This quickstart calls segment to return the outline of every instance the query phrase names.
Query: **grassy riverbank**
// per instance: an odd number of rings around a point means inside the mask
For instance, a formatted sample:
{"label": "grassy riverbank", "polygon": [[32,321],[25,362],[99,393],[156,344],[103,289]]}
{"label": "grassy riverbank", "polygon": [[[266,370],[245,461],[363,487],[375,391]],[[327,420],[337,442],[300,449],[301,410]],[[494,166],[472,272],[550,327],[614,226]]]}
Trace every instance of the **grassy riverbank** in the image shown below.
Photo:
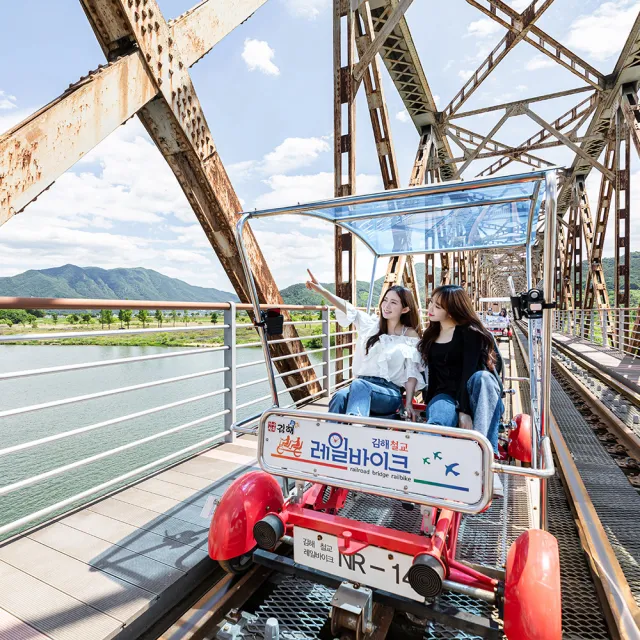
{"label": "grassy riverbank", "polygon": [[[5,336],[15,335],[19,339],[3,342],[3,344],[22,345],[86,345],[119,346],[192,347],[209,347],[223,344],[223,329],[212,328],[210,319],[204,317],[190,322],[186,331],[174,330],[173,322],[166,322],[159,326],[157,322],[147,322],[144,327],[138,320],[132,320],[129,324],[129,329],[158,329],[158,332],[137,334],[116,333],[106,336],[90,336],[63,338],[45,338],[37,340],[20,340],[19,336],[34,334],[86,332],[108,330],[108,325],[103,326],[98,322],[72,324],[54,323],[51,318],[39,318],[35,326],[14,325],[10,328],[6,327],[0,328],[0,335]],[[237,344],[248,344],[259,341],[257,332],[247,318],[238,318],[237,331]],[[300,336],[304,337],[322,334],[322,324],[298,324],[296,327]],[[304,342],[310,348],[318,348],[322,345],[320,337]],[[292,321],[316,320],[315,313],[313,319],[308,316],[294,315]],[[119,323],[114,323],[110,328],[115,331],[122,328]],[[162,331],[162,328],[171,328],[171,331]],[[176,323],[175,330],[179,327],[181,323]],[[198,325],[208,325],[201,328],[197,329]]]}

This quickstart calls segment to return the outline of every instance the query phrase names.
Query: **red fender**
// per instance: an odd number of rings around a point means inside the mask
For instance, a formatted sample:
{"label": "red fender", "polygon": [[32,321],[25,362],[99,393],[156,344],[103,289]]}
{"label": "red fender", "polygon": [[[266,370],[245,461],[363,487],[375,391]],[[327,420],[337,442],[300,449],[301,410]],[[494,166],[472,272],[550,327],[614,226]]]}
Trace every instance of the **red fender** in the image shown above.
{"label": "red fender", "polygon": [[512,458],[525,463],[531,463],[531,417],[527,414],[518,414],[514,419],[517,428],[511,430],[509,434],[508,454]]}
{"label": "red fender", "polygon": [[210,527],[208,541],[209,556],[214,560],[227,560],[241,556],[251,551],[256,545],[253,535],[254,524],[268,514],[281,512],[284,502],[281,488],[275,478],[262,471],[252,471],[236,479],[226,491],[215,511]]}
{"label": "red fender", "polygon": [[561,588],[558,544],[554,536],[543,530],[533,529],[522,533],[511,546],[507,557],[504,604],[504,630],[508,640],[562,640]]}

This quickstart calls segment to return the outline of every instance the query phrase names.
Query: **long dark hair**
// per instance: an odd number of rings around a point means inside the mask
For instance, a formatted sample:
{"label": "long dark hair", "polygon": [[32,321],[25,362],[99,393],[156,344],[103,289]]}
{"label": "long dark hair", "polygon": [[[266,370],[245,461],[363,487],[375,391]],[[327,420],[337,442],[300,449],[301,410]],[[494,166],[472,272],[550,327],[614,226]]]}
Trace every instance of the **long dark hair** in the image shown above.
{"label": "long dark hair", "polygon": [[422,334],[420,323],[419,314],[416,302],[410,290],[400,285],[396,285],[389,288],[381,300],[379,305],[380,319],[380,327],[378,332],[369,338],[366,344],[366,354],[380,340],[380,336],[388,333],[387,321],[382,314],[382,304],[386,295],[390,292],[395,292],[399,297],[403,308],[407,307],[410,309],[400,316],[400,323],[404,326],[412,328],[420,335]]}
{"label": "long dark hair", "polygon": [[[462,287],[455,285],[443,285],[433,290],[432,299],[437,299],[438,304],[445,310],[457,325],[467,326],[472,330],[478,332],[482,343],[482,351],[485,364],[488,370],[495,371],[497,357],[495,350],[493,337],[483,325],[472,305],[471,300]],[[424,363],[428,365],[428,356],[431,347],[440,334],[441,326],[439,322],[430,321],[418,345]]]}

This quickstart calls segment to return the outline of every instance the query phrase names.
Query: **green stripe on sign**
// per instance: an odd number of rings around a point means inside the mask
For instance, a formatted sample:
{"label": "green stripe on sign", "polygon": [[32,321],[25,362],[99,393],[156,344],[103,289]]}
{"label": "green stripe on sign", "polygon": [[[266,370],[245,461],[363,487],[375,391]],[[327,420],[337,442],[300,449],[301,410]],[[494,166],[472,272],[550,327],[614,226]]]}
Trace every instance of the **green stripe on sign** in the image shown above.
{"label": "green stripe on sign", "polygon": [[413,481],[420,484],[452,489],[460,491],[469,492],[469,488],[446,484],[430,481],[422,480],[414,478]]}

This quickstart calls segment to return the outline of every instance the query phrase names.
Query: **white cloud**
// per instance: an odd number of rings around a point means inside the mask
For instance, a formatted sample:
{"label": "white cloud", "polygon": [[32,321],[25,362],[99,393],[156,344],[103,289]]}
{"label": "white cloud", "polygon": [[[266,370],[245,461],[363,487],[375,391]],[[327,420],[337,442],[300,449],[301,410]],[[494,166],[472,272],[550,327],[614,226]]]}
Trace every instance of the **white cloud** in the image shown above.
{"label": "white cloud", "polygon": [[533,57],[527,62],[525,67],[527,71],[532,71],[552,67],[556,64],[552,59],[544,54],[538,54]]}
{"label": "white cloud", "polygon": [[[257,197],[255,203],[256,208],[261,209],[283,206],[332,198],[334,194],[334,174],[327,172],[322,172],[317,174],[292,176],[274,175],[263,181],[272,190]],[[357,193],[368,193],[383,189],[381,179],[377,176],[365,174],[361,174],[356,177]]]}
{"label": "white cloud", "polygon": [[437,108],[440,108],[440,104],[441,100],[440,96],[436,94],[433,95],[434,102]]}
{"label": "white cloud", "polygon": [[250,71],[258,70],[268,75],[279,75],[281,70],[272,62],[275,52],[266,41],[262,41],[253,39],[246,39],[244,43],[244,49],[242,53],[242,57],[246,63]]}
{"label": "white cloud", "polygon": [[457,74],[460,79],[465,82],[472,76],[474,72],[473,70],[470,70],[460,69]]}
{"label": "white cloud", "polygon": [[331,147],[325,139],[314,137],[309,138],[287,138],[271,152],[264,156],[262,169],[266,174],[279,173],[285,173],[294,169],[312,164],[319,156],[322,153],[330,151]]}
{"label": "white cloud", "polygon": [[8,94],[4,91],[0,89],[0,110],[9,110],[17,108],[17,98],[13,95]]}
{"label": "white cloud", "polygon": [[628,0],[618,0],[601,4],[592,14],[579,16],[571,25],[567,39],[567,46],[576,50],[585,52],[597,60],[604,60],[619,52],[629,31],[637,16],[640,8],[640,2],[632,2]]}
{"label": "white cloud", "polygon": [[288,10],[293,16],[311,20],[315,19],[325,10],[330,6],[330,0],[284,0],[284,3]]}
{"label": "white cloud", "polygon": [[287,138],[272,151],[264,155],[262,159],[258,161],[251,160],[243,161],[229,165],[228,171],[232,181],[241,181],[246,180],[256,175],[267,176],[274,174],[283,174],[310,165],[318,159],[320,155],[331,150],[328,139],[323,137],[299,138]]}
{"label": "white cloud", "polygon": [[529,6],[532,2],[532,0],[511,0],[507,3],[515,10],[521,12]]}
{"label": "white cloud", "polygon": [[30,116],[35,110],[35,109],[9,109],[0,111],[0,135],[1,135]]}
{"label": "white cloud", "polygon": [[490,18],[482,18],[472,22],[468,26],[466,35],[481,38],[489,37],[501,31],[501,26],[495,21]]}
{"label": "white cloud", "polygon": [[396,119],[400,121],[400,122],[407,123],[411,120],[410,119],[407,109],[400,111],[396,113]]}

